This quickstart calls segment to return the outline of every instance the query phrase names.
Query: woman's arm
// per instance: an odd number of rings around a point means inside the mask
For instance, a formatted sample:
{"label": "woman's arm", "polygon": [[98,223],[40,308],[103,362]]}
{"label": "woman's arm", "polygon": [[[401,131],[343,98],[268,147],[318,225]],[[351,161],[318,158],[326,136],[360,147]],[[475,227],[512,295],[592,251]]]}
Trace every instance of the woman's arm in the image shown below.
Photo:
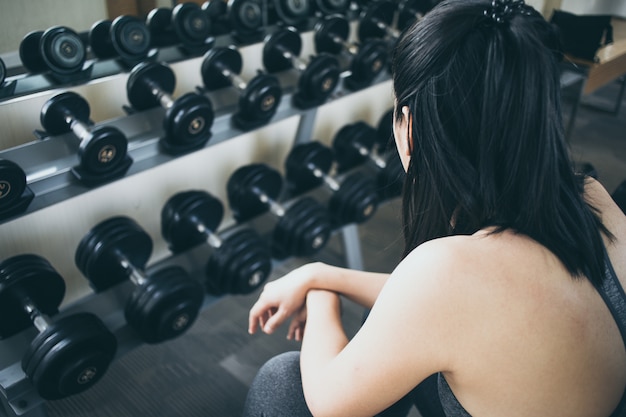
{"label": "woman's arm", "polygon": [[309,290],[314,289],[328,290],[338,293],[370,309],[388,278],[390,274],[367,272],[348,269],[317,262],[299,267],[281,278],[266,284],[259,298],[250,310],[249,319],[249,333],[255,333],[259,327],[266,333],[270,334],[288,318],[299,312],[304,306],[306,295]]}

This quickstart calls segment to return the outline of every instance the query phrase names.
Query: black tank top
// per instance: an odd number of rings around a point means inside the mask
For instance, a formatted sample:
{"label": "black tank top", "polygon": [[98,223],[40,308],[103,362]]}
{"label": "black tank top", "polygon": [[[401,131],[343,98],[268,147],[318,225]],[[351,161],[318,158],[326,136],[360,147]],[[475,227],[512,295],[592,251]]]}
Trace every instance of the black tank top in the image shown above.
{"label": "black tank top", "polygon": [[[605,250],[605,278],[601,286],[597,286],[596,288],[607,305],[617,324],[626,347],[626,295],[617,277],[613,267]],[[440,402],[444,412],[447,417],[472,417],[458,401],[448,384],[443,375],[439,372],[438,377],[438,390]],[[622,417],[626,416],[626,391],[622,397],[617,407],[610,417]]]}

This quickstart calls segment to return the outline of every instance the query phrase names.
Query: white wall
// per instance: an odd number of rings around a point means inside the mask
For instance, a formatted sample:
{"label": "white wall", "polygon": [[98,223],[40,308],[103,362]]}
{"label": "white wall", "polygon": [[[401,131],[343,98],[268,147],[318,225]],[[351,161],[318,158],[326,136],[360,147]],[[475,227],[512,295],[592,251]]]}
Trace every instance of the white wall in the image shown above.
{"label": "white wall", "polygon": [[622,17],[626,18],[626,0],[562,0],[562,10],[577,14],[605,14]]}

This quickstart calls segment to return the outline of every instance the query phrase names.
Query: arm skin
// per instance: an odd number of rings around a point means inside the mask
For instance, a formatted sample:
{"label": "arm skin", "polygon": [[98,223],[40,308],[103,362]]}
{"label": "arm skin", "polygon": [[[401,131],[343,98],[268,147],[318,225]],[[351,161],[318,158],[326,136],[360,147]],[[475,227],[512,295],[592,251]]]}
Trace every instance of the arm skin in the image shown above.
{"label": "arm skin", "polygon": [[456,320],[457,297],[451,295],[447,254],[438,248],[428,249],[431,244],[425,244],[402,262],[390,277],[361,329],[349,342],[341,325],[339,296],[329,291],[310,290],[307,296],[307,317],[301,351],[301,367],[305,399],[313,415],[317,417],[344,416],[372,416],[388,407],[434,372],[450,372],[455,361],[453,351],[458,348],[458,335],[463,334],[464,319]]}
{"label": "arm skin", "polygon": [[301,329],[306,319],[305,299],[308,291],[312,289],[319,289],[333,291],[367,308],[371,308],[390,274],[367,272],[347,269],[316,262],[299,267],[281,278],[265,285],[263,291],[249,312],[249,333],[253,335],[259,328],[269,335],[289,317],[293,317],[287,337],[301,340]]}

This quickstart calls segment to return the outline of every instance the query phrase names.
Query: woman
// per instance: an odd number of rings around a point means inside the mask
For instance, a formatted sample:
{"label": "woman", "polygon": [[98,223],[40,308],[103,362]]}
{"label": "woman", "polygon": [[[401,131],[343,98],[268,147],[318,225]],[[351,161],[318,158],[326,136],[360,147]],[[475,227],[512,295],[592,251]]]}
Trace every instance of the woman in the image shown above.
{"label": "woman", "polygon": [[[395,100],[394,137],[407,174],[403,197],[403,222],[406,248],[403,260],[390,275],[353,271],[317,263],[306,265],[267,285],[250,312],[250,334],[260,329],[269,334],[291,317],[288,335],[302,341],[301,352],[277,356],[262,368],[251,387],[245,408],[245,416],[374,416],[408,395],[424,415],[534,417],[538,416],[601,417],[626,415],[626,297],[622,289],[626,281],[626,218],[598,181],[574,175],[563,135],[560,102],[557,37],[543,17],[520,1],[445,0],[399,38],[392,65]],[[348,341],[340,322],[340,294],[372,309],[360,331]]]}

